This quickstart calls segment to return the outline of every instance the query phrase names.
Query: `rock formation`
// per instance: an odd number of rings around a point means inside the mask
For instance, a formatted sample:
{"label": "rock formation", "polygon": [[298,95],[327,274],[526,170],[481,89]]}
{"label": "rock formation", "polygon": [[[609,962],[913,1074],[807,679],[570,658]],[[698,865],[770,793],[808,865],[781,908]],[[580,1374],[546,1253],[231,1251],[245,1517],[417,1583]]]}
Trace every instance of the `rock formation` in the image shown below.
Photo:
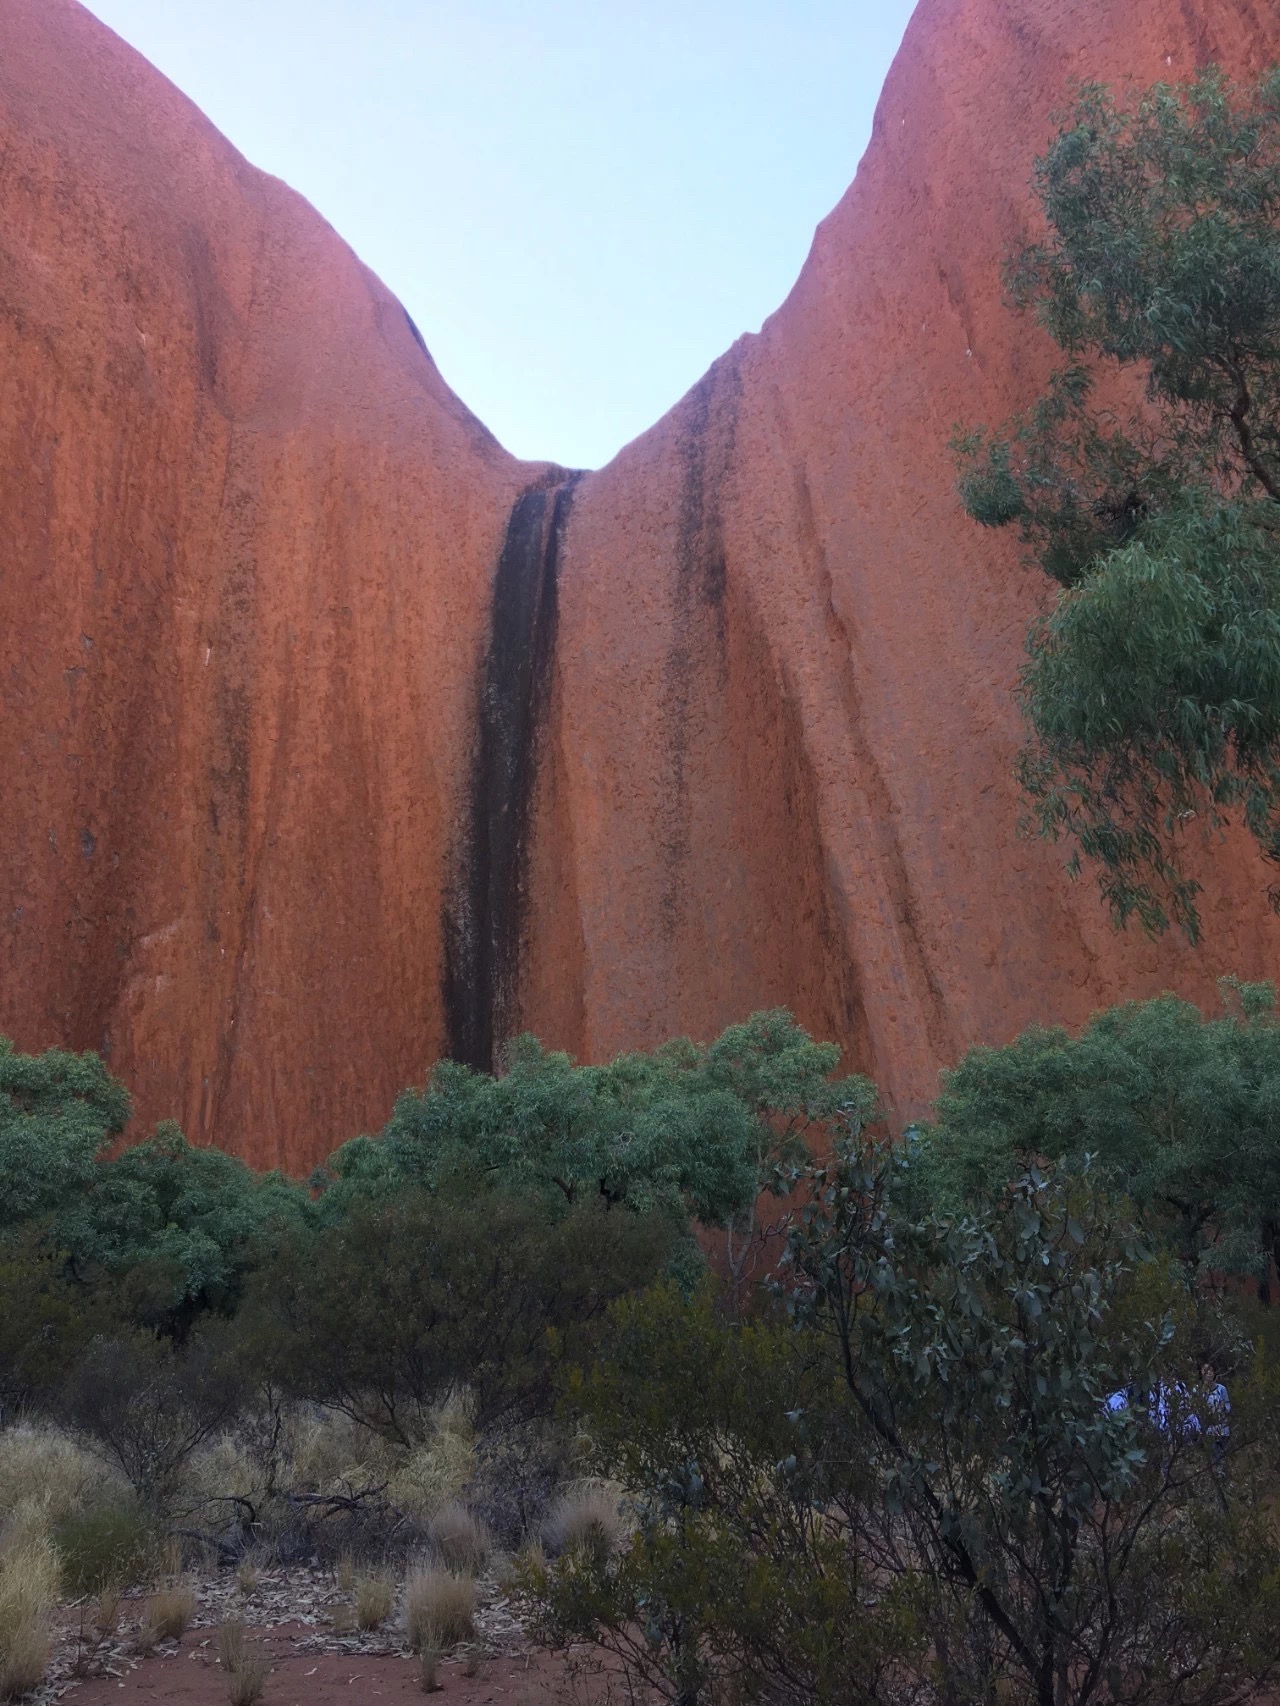
{"label": "rock formation", "polygon": [[999,261],[1025,230],[1029,167],[1074,76],[1175,76],[1212,59],[1245,73],[1280,58],[1280,28],[1269,0],[923,0],[882,97],[870,150],[786,303],[757,336],[742,339],[665,419],[597,474],[515,462],[449,392],[403,309],[299,197],[246,164],[178,92],[71,0],[9,0],[0,20],[0,1027],[24,1046],[100,1047],[136,1093],[142,1122],[175,1115],[192,1137],[299,1170],[385,1116],[394,1093],[446,1049],[480,1060],[517,1027],[592,1057],[785,1003],[879,1080],[899,1118],[927,1106],[940,1068],[968,1044],[1166,986],[1207,1001],[1217,975],[1273,972],[1280,935],[1249,852],[1218,854],[1202,951],[1113,935],[1091,887],[1066,883],[1058,851],[1015,839],[1013,678],[1040,582],[958,512],[946,444],[955,420],[999,418],[1040,384],[1048,356],[1001,305]]}

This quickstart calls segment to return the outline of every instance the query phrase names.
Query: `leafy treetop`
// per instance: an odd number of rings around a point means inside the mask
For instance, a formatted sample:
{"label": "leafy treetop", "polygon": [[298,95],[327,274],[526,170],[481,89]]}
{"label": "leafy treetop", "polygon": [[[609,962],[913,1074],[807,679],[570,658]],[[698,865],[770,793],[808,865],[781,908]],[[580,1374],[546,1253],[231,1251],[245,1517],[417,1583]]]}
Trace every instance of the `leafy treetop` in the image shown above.
{"label": "leafy treetop", "polygon": [[1228,1010],[1208,1020],[1194,1006],[1171,995],[1101,1011],[1075,1038],[1060,1028],[1032,1027],[1007,1046],[974,1048],[944,1078],[934,1126],[923,1130],[911,1162],[924,1198],[956,1207],[993,1199],[1022,1170],[1040,1163],[1062,1164],[1079,1174],[1089,1166],[1099,1180],[1127,1197],[1193,1271],[1207,1261],[1216,1269],[1253,1275],[1266,1285],[1272,1262],[1280,1258],[1280,1029],[1272,986],[1225,984]]}
{"label": "leafy treetop", "polygon": [[511,1045],[505,1074],[495,1078],[450,1061],[438,1065],[424,1090],[403,1093],[382,1136],[356,1139],[340,1148],[321,1177],[324,1213],[341,1214],[352,1199],[411,1188],[436,1191],[463,1179],[523,1195],[541,1196],[565,1208],[591,1198],[636,1211],[660,1210],[709,1225],[723,1225],[746,1211],[761,1189],[787,1189],[786,1171],[803,1153],[805,1133],[850,1101],[869,1108],[875,1095],[864,1079],[832,1080],[839,1050],[814,1042],[785,1011],[772,1011],[730,1028],[709,1047],[679,1039],[648,1054],[626,1053],[605,1066],[582,1066],[526,1036]]}
{"label": "leafy treetop", "polygon": [[1184,871],[1179,848],[1191,822],[1214,827],[1239,816],[1268,860],[1280,859],[1280,70],[1244,87],[1211,70],[1183,88],[1158,85],[1134,102],[1088,84],[1034,173],[1047,232],[1010,265],[1014,306],[1035,314],[1067,358],[1036,405],[993,434],[979,428],[958,437],[961,495],[970,515],[988,527],[1016,525],[1040,566],[1065,589],[1050,612],[1032,626],[1021,694],[1032,735],[1020,771],[1040,831],[1074,842],[1073,871],[1088,861],[1118,924],[1135,917],[1155,933],[1174,921],[1194,940],[1199,931],[1198,882]]}

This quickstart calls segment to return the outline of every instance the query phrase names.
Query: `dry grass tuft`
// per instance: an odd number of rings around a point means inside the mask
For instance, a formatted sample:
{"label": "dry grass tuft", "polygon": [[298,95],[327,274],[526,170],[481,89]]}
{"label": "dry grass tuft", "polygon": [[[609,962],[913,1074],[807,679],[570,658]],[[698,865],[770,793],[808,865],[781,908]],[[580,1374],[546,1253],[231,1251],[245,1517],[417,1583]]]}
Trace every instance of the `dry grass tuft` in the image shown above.
{"label": "dry grass tuft", "polygon": [[0,1656],[0,1698],[7,1700],[16,1699],[35,1690],[44,1678],[51,1654],[51,1641],[48,1614],[19,1623],[5,1632],[3,1652]]}
{"label": "dry grass tuft", "polygon": [[475,1473],[477,1457],[475,1439],[462,1405],[452,1405],[437,1413],[435,1429],[430,1438],[415,1449],[397,1469],[390,1482],[389,1493],[394,1503],[417,1521],[424,1522],[455,1498]]}
{"label": "dry grass tuft", "polygon": [[335,1573],[337,1586],[342,1593],[350,1594],[354,1592],[357,1578],[357,1574],[353,1556],[348,1550],[340,1556]]}
{"label": "dry grass tuft", "polygon": [[419,1565],[410,1574],[405,1585],[404,1614],[406,1635],[411,1649],[421,1654],[433,1649],[442,1652],[473,1636],[477,1586],[471,1577],[434,1565]]}
{"label": "dry grass tuft", "polygon": [[395,1600],[394,1585],[388,1576],[381,1574],[369,1574],[357,1579],[355,1594],[355,1614],[358,1627],[368,1632],[377,1628],[391,1615]]}
{"label": "dry grass tuft", "polygon": [[39,1505],[51,1527],[97,1504],[119,1502],[126,1493],[122,1481],[79,1445],[47,1425],[20,1424],[0,1432],[0,1518],[11,1516],[21,1505]]}
{"label": "dry grass tuft", "polygon": [[543,1548],[551,1557],[578,1551],[585,1551],[604,1559],[617,1549],[626,1534],[626,1526],[616,1494],[603,1484],[588,1482],[561,1497],[549,1511],[542,1525],[540,1536]]}
{"label": "dry grass tuft", "polygon": [[270,1664],[258,1643],[250,1638],[242,1621],[232,1620],[220,1626],[217,1639],[219,1663],[225,1675],[230,1706],[255,1706],[261,1701],[270,1672]]}
{"label": "dry grass tuft", "polygon": [[98,1634],[105,1637],[115,1632],[119,1625],[122,1605],[122,1592],[119,1586],[107,1586],[99,1593],[94,1612],[94,1627]]}
{"label": "dry grass tuft", "polygon": [[418,1655],[419,1665],[419,1680],[422,1693],[432,1693],[440,1690],[442,1686],[438,1678],[439,1665],[441,1655],[436,1647],[428,1645],[422,1649]]}
{"label": "dry grass tuft", "polygon": [[189,1627],[197,1607],[197,1597],[189,1586],[177,1584],[158,1589],[148,1600],[145,1627],[151,1638],[151,1644],[161,1641],[180,1639]]}
{"label": "dry grass tuft", "polygon": [[455,1501],[446,1504],[437,1511],[428,1524],[427,1535],[431,1549],[444,1565],[457,1572],[475,1575],[482,1570],[493,1550],[492,1538],[485,1524],[463,1505]]}
{"label": "dry grass tuft", "polygon": [[44,1511],[29,1501],[15,1510],[0,1542],[0,1698],[13,1699],[36,1688],[43,1678],[51,1652],[51,1621],[60,1591],[58,1561],[48,1535],[47,1521]]}

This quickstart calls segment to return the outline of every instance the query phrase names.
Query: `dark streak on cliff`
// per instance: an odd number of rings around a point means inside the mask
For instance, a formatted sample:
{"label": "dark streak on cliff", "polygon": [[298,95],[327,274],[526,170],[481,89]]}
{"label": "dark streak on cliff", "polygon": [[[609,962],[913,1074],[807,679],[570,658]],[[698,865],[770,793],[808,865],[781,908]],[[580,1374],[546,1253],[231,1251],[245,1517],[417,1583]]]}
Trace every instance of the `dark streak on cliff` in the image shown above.
{"label": "dark streak on cliff", "polygon": [[451,1056],[481,1070],[493,1070],[515,1012],[524,923],[531,806],[555,652],[558,556],[579,473],[554,486],[526,490],[513,506],[494,583],[489,641],[480,689],[478,737],[472,770],[468,829],[457,882],[446,907],[444,997]]}

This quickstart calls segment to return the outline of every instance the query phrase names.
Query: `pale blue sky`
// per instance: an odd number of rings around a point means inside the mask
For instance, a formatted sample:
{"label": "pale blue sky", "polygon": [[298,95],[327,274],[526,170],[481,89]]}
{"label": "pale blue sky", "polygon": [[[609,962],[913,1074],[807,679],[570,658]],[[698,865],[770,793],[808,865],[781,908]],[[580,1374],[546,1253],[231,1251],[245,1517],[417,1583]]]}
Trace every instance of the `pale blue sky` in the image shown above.
{"label": "pale blue sky", "polygon": [[180,86],[253,162],[300,189],[407,305],[449,384],[515,454],[595,467],[659,417],[742,331],[753,330],[784,299],[807,253],[814,227],[854,178],[881,85],[914,3],[910,0],[372,0],[89,0],[90,8]]}

